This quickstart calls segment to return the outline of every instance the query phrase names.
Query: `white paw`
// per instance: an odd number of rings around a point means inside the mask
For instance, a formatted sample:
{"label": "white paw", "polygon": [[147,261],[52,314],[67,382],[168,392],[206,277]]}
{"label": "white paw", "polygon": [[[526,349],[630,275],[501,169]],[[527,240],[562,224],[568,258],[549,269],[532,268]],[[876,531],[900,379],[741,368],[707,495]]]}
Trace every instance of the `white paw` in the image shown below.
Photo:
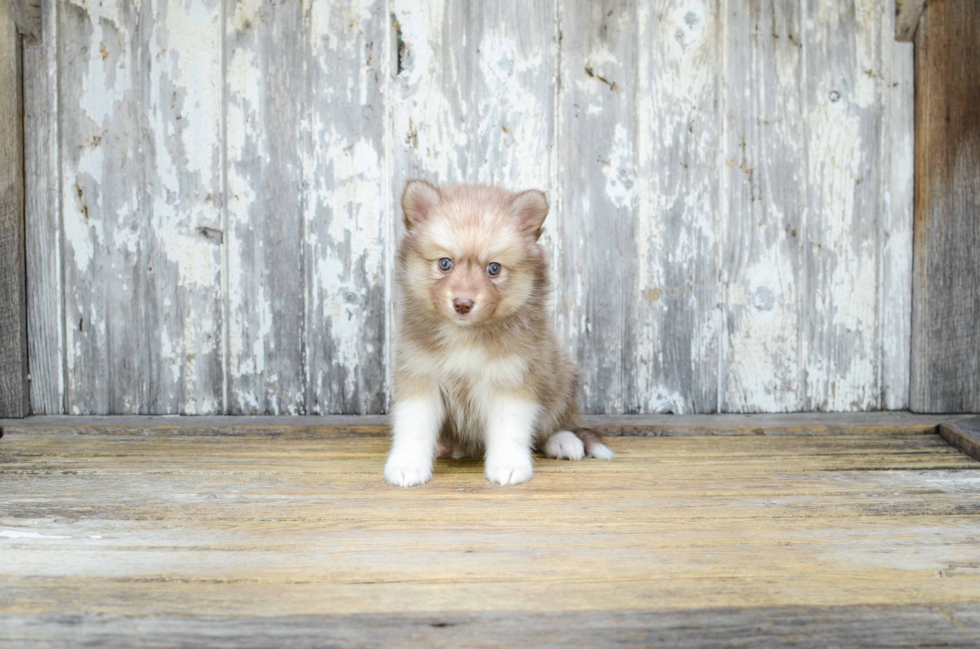
{"label": "white paw", "polygon": [[600,443],[593,446],[590,450],[590,456],[597,459],[602,459],[606,460],[611,459],[616,455],[611,448],[604,444]]}
{"label": "white paw", "polygon": [[552,435],[546,442],[543,449],[547,457],[554,459],[563,459],[576,461],[581,460],[585,457],[585,453],[584,444],[578,436],[569,431],[562,431]]}
{"label": "white paw", "polygon": [[423,484],[432,478],[432,461],[424,458],[410,458],[400,455],[393,455],[389,457],[384,470],[384,478],[389,484],[402,487],[408,487]]}
{"label": "white paw", "polygon": [[502,485],[513,485],[526,482],[533,477],[533,466],[530,451],[524,450],[520,452],[507,453],[505,457],[488,457],[485,461],[485,476],[490,481]]}

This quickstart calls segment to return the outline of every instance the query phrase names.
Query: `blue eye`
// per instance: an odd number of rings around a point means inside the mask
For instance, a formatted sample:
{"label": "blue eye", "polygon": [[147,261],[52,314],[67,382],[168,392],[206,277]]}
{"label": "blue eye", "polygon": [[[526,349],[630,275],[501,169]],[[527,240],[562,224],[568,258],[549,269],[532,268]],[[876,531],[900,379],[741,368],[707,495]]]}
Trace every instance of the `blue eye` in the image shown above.
{"label": "blue eye", "polygon": [[495,262],[491,262],[487,267],[487,271],[490,276],[496,276],[500,273],[501,267],[499,263]]}
{"label": "blue eye", "polygon": [[453,263],[451,259],[447,258],[441,258],[439,261],[439,266],[442,271],[447,272],[452,269]]}

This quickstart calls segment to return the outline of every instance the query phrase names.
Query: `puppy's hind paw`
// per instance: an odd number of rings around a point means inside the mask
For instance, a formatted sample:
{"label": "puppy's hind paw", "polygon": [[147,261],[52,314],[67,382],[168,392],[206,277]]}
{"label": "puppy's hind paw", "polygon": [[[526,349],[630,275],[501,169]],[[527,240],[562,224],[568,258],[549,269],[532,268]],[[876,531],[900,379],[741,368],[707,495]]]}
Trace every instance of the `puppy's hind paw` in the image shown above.
{"label": "puppy's hind paw", "polygon": [[394,486],[409,487],[426,483],[432,478],[432,468],[431,463],[416,463],[400,461],[393,457],[388,460],[384,470],[384,478],[386,482]]}
{"label": "puppy's hind paw", "polygon": [[554,459],[561,459],[577,461],[582,460],[585,456],[585,449],[584,444],[581,439],[572,432],[568,431],[562,431],[552,435],[546,441],[543,449],[547,457]]}
{"label": "puppy's hind paw", "polygon": [[611,459],[616,455],[610,447],[603,443],[599,443],[589,447],[589,457],[606,460]]}

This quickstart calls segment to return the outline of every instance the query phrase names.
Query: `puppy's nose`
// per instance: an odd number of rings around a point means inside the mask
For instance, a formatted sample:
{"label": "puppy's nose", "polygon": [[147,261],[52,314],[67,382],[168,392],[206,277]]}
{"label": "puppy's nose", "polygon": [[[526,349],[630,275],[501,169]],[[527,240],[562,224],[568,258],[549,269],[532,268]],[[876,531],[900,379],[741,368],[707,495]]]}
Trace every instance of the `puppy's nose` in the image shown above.
{"label": "puppy's nose", "polygon": [[474,304],[472,300],[465,298],[455,298],[453,301],[453,305],[456,312],[460,314],[467,314],[472,308]]}

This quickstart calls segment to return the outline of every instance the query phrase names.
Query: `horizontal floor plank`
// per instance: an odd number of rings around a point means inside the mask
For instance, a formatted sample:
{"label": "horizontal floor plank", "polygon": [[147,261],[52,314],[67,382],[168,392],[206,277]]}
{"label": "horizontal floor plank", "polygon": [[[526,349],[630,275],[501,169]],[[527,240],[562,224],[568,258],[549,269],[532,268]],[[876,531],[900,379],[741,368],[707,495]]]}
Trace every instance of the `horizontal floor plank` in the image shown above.
{"label": "horizontal floor plank", "polygon": [[318,615],[252,618],[233,616],[150,616],[137,618],[96,614],[68,615],[16,615],[5,618],[7,636],[16,644],[42,641],[97,646],[200,646],[204,637],[212,645],[243,647],[289,646],[294,647],[351,646],[500,647],[525,645],[539,648],[645,646],[698,647],[767,646],[778,644],[819,648],[830,646],[913,646],[976,647],[976,630],[980,624],[980,604],[935,606],[827,606],[746,607],[691,610],[656,609],[597,612],[580,611],[538,615],[524,611],[383,615]]}

